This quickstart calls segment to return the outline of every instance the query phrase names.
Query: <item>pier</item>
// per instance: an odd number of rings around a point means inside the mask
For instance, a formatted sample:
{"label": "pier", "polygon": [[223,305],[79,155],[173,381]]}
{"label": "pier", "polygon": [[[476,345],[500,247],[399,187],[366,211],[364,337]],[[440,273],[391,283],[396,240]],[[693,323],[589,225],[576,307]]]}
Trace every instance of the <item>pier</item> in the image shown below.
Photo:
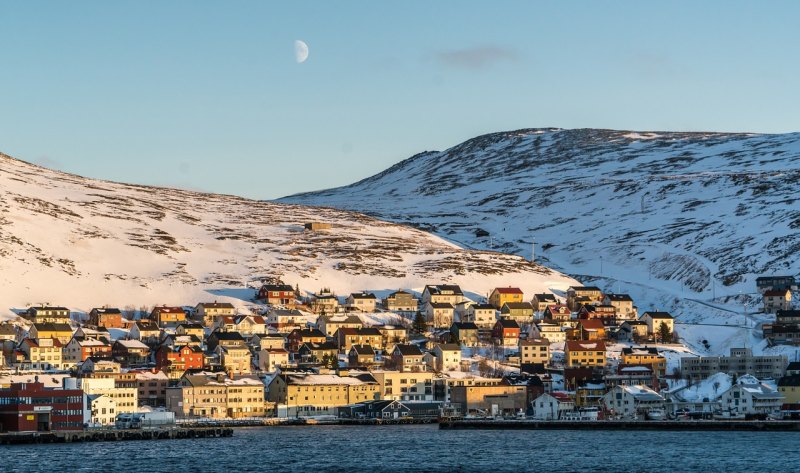
{"label": "pier", "polygon": [[794,431],[800,432],[800,421],[735,421],[713,420],[683,421],[621,421],[609,420],[587,421],[561,421],[515,420],[471,419],[449,420],[442,419],[439,424],[439,429],[478,429],[517,430],[637,430],[654,431],[658,430],[671,431]]}
{"label": "pier", "polygon": [[214,438],[231,437],[234,429],[222,427],[212,428],[176,428],[154,429],[106,430],[66,431],[36,432],[6,433],[0,434],[0,445],[31,444],[67,443],[90,442],[109,442],[139,440],[197,439],[202,438]]}

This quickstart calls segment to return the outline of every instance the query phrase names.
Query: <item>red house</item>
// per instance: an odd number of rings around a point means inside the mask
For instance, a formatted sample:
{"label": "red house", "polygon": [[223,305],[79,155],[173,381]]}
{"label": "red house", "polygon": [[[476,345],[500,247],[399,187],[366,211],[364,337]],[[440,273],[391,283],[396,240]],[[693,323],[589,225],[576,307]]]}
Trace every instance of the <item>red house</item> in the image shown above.
{"label": "red house", "polygon": [[257,299],[262,300],[267,304],[276,305],[282,305],[292,309],[295,305],[295,299],[296,295],[293,287],[285,284],[268,284],[262,286],[257,293]]}
{"label": "red house", "polygon": [[164,370],[179,376],[185,371],[189,369],[202,369],[204,366],[204,355],[201,349],[197,347],[187,345],[171,348],[165,345],[161,345],[156,353],[156,370]]}
{"label": "red house", "polygon": [[45,389],[44,384],[37,381],[32,383],[14,383],[8,388],[0,389],[0,432],[38,432],[76,430],[83,430],[84,392],[79,389]]}
{"label": "red house", "polygon": [[512,319],[499,319],[495,324],[493,328],[492,335],[493,338],[498,345],[509,346],[516,346],[518,343],[520,335],[520,327],[517,322]]}

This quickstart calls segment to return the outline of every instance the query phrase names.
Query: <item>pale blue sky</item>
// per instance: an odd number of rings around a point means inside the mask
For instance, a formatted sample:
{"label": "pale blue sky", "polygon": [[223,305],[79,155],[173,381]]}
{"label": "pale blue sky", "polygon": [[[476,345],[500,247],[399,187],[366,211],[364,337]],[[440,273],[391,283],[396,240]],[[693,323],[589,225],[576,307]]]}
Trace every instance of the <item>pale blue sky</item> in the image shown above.
{"label": "pale blue sky", "polygon": [[[0,151],[19,158],[87,176],[130,182],[173,186],[265,198],[347,184],[380,171],[417,152],[448,147],[479,134],[518,128],[540,127],[779,132],[800,130],[799,2],[623,2],[307,1],[300,2],[234,1],[0,1]],[[309,61],[298,65],[293,58],[293,40],[304,39],[310,47]]]}

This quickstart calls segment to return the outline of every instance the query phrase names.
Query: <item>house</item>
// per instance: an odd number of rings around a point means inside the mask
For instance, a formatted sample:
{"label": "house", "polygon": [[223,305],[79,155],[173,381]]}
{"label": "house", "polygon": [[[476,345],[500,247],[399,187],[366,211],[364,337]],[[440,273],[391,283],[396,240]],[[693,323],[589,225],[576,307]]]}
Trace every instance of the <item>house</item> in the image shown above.
{"label": "house", "polygon": [[0,432],[44,432],[82,429],[84,421],[84,393],[78,389],[47,389],[43,383],[37,380],[32,382],[18,383],[12,383],[9,387],[0,389]]}
{"label": "house", "polygon": [[166,390],[169,384],[169,377],[162,371],[152,369],[150,370],[142,370],[128,371],[133,374],[138,392],[138,398],[139,406],[162,407],[166,407]]}
{"label": "house", "polygon": [[425,419],[433,419],[439,417],[442,403],[438,401],[416,402],[410,402],[404,403],[397,400],[375,400],[339,407],[337,410],[337,416],[345,418],[386,419],[398,419],[402,418]]}
{"label": "house", "polygon": [[302,328],[306,326],[306,318],[301,311],[294,309],[291,310],[277,309],[272,308],[267,315],[266,323],[280,333],[287,333],[296,328]]}
{"label": "house", "polygon": [[258,351],[258,367],[260,371],[272,373],[276,372],[278,369],[289,365],[289,352],[282,348],[266,348]]}
{"label": "house", "polygon": [[551,293],[543,293],[541,294],[534,294],[533,298],[531,302],[535,312],[542,312],[550,305],[557,305],[559,302],[555,295]]}
{"label": "house", "polygon": [[96,327],[113,328],[123,328],[124,326],[121,311],[117,308],[107,308],[93,308],[89,314],[89,324]]}
{"label": "house", "polygon": [[423,361],[423,354],[418,346],[413,344],[397,344],[391,355],[391,365],[395,367],[398,371],[407,372],[425,371],[425,365]]}
{"label": "house", "polygon": [[603,341],[567,341],[565,348],[565,366],[572,367],[602,367],[606,365],[606,347]]}
{"label": "house", "polygon": [[129,338],[131,339],[138,340],[149,345],[157,344],[159,342],[161,334],[161,329],[155,322],[143,320],[144,321],[138,321],[134,323],[129,332]]}
{"label": "house", "polygon": [[760,379],[769,378],[778,379],[784,375],[788,361],[787,355],[766,355],[754,356],[751,349],[745,348],[730,348],[730,356],[681,357],[681,376],[695,380],[703,380],[718,372],[735,374],[739,376],[750,375]]}
{"label": "house", "polygon": [[536,363],[549,364],[550,358],[549,347],[550,349],[550,342],[548,339],[536,338],[526,340],[520,339],[519,343],[520,355],[520,363],[528,364],[529,363]]}
{"label": "house", "polygon": [[581,305],[590,304],[600,304],[603,299],[603,293],[598,287],[592,286],[573,286],[568,288],[567,293],[567,306],[573,311],[578,311]]}
{"label": "house", "polygon": [[607,336],[606,328],[602,321],[598,319],[580,319],[574,328],[567,331],[568,338],[575,340],[605,340]]}
{"label": "house", "polygon": [[527,390],[525,386],[497,384],[490,385],[456,386],[450,387],[450,403],[458,407],[460,412],[467,415],[497,415],[512,416],[526,411],[527,395]]}
{"label": "house", "polygon": [[663,377],[666,373],[666,368],[667,364],[666,359],[663,355],[660,355],[657,349],[653,347],[648,347],[626,347],[622,349],[621,356],[622,363],[628,365],[639,365],[650,366],[654,372],[658,377]]}
{"label": "house", "polygon": [[751,416],[766,416],[779,411],[785,399],[783,394],[766,384],[762,383],[752,376],[741,376],[733,386],[722,394],[719,399],[723,413],[739,414],[743,414]]}
{"label": "house", "polygon": [[599,320],[606,326],[616,326],[617,322],[616,307],[612,305],[582,305],[578,312],[578,319]]}
{"label": "house", "polygon": [[114,426],[116,418],[116,400],[105,394],[93,394],[86,396],[87,404],[86,406],[88,411],[90,425],[94,427],[107,426]]}
{"label": "house", "polygon": [[653,388],[658,387],[658,380],[651,366],[643,365],[634,365],[618,364],[616,373],[605,374],[604,379],[609,387],[621,385],[625,386],[640,385],[644,385]]}
{"label": "house", "polygon": [[177,346],[173,348],[162,344],[157,350],[155,354],[156,369],[165,372],[170,379],[179,379],[187,369],[202,369],[204,366],[204,354],[200,348],[192,346]]}
{"label": "house", "polygon": [[221,373],[211,373],[199,372],[182,376],[177,386],[166,389],[166,406],[168,410],[174,412],[177,418],[238,418],[261,417],[265,415],[265,386],[261,380],[253,376],[244,376],[229,378]]}
{"label": "house", "polygon": [[383,304],[385,309],[392,312],[396,312],[404,314],[408,314],[415,313],[418,309],[419,301],[411,293],[404,291],[398,291],[392,293],[383,300]]}
{"label": "house", "polygon": [[553,323],[543,322],[543,321],[533,325],[529,334],[529,337],[538,338],[545,338],[552,343],[558,343],[566,341],[566,332],[562,330],[560,325]]}
{"label": "house", "polygon": [[256,298],[268,304],[275,306],[282,306],[289,309],[294,309],[297,294],[295,290],[291,285],[283,284],[264,284],[257,292]]}
{"label": "house", "polygon": [[605,395],[607,391],[606,386],[602,379],[594,382],[585,382],[578,386],[575,391],[575,404],[577,408],[592,407],[602,407],[603,396]]}
{"label": "house", "polygon": [[552,304],[545,307],[542,316],[544,320],[553,323],[569,322],[572,318],[572,313],[570,309],[565,305],[561,304]]}
{"label": "house", "polygon": [[105,376],[101,377],[94,375],[77,378],[78,387],[84,391],[86,395],[100,394],[107,395],[115,401],[117,413],[128,413],[137,412],[139,408],[138,401],[138,391],[135,382],[119,381],[113,377],[109,377]]}
{"label": "house", "polygon": [[467,299],[460,302],[454,306],[454,310],[455,314],[459,320],[464,320],[468,317],[468,313],[471,306],[475,305],[474,301]]}
{"label": "house", "polygon": [[422,311],[428,324],[434,328],[447,328],[454,322],[454,307],[452,304],[445,302],[435,302],[427,301],[424,302]]}
{"label": "house", "polygon": [[459,285],[435,285],[437,286],[426,285],[423,291],[421,299],[421,303],[424,304],[429,302],[434,303],[438,303],[449,304],[454,307],[460,302],[466,299]]}
{"label": "house", "polygon": [[373,366],[376,362],[376,354],[371,345],[352,345],[348,353],[348,365],[352,367],[368,367]]}
{"label": "house", "polygon": [[54,338],[59,340],[63,344],[69,343],[73,336],[73,332],[71,326],[66,323],[57,323],[47,322],[45,323],[34,323],[29,331],[28,336],[29,338],[36,339]]}
{"label": "house", "polygon": [[301,345],[308,342],[319,343],[325,342],[327,338],[324,333],[317,329],[307,328],[309,329],[294,329],[287,337],[287,348],[290,353],[296,353]]}
{"label": "house", "polygon": [[[530,414],[533,400],[542,395],[546,390],[545,382],[541,379],[546,377],[535,374],[530,374],[521,370],[520,373],[507,373],[504,375],[500,384],[520,386],[524,386],[526,389],[526,406],[528,406],[527,412]],[[553,389],[547,389],[547,392],[551,392]]]}
{"label": "house", "polygon": [[470,322],[454,322],[450,328],[451,340],[463,346],[473,347],[478,345],[479,341],[479,329],[476,323]]}
{"label": "house", "polygon": [[231,346],[225,346],[221,345],[217,347],[216,352],[218,354],[220,364],[226,373],[239,375],[251,373],[251,354],[249,349],[245,344]]}
{"label": "house", "polygon": [[186,321],[186,313],[182,307],[155,306],[149,316],[150,320],[156,323],[160,327],[174,327]]}
{"label": "house", "polygon": [[86,326],[79,326],[73,334],[73,338],[80,340],[90,339],[102,341],[108,343],[113,339],[107,329],[101,327],[101,328],[96,329]]}
{"label": "house", "polygon": [[639,385],[635,386],[616,386],[610,389],[603,397],[603,406],[613,417],[629,419],[645,419],[649,411],[664,411],[665,405],[665,399],[658,393],[646,386]]}
{"label": "house", "polygon": [[382,342],[383,350],[388,353],[392,352],[396,344],[404,344],[409,342],[408,333],[408,329],[402,326],[384,324],[372,327],[376,329],[382,334]]}
{"label": "house", "polygon": [[40,323],[69,324],[71,319],[69,309],[62,307],[41,306],[39,307],[30,307],[25,313],[26,317],[35,324]]}
{"label": "house", "polygon": [[65,363],[76,364],[94,356],[99,357],[110,357],[112,353],[112,347],[107,342],[94,339],[85,339],[81,340],[74,337],[63,349],[63,360]]}
{"label": "house", "polygon": [[518,345],[520,334],[520,327],[516,321],[512,319],[506,319],[500,318],[495,324],[492,331],[492,337],[496,345],[509,347]]}
{"label": "house", "polygon": [[112,358],[91,357],[80,364],[78,372],[82,375],[103,373],[101,374],[117,374],[121,373],[121,364],[117,362]]}
{"label": "house", "polygon": [[[662,325],[666,326],[671,335],[674,331],[674,319],[669,313],[656,311],[654,312],[646,312],[638,319],[647,323],[648,330],[648,334],[653,335],[657,338],[660,338],[659,334],[662,329]],[[666,341],[671,343],[671,340]]]}
{"label": "house", "polygon": [[534,310],[532,305],[528,302],[508,302],[503,304],[500,310],[500,317],[516,321],[520,326],[532,323]]}
{"label": "house", "polygon": [[789,310],[791,308],[792,294],[791,289],[772,289],[764,292],[763,299],[763,312],[768,313],[775,313],[780,310],[781,311]]}
{"label": "house", "polygon": [[763,295],[766,292],[772,290],[778,290],[787,289],[791,291],[797,291],[798,287],[796,280],[793,276],[772,276],[768,277],[758,277],[756,280],[757,291]]}
{"label": "house", "polygon": [[42,338],[36,339],[26,338],[19,345],[18,351],[25,355],[23,363],[16,363],[16,367],[23,370],[46,370],[61,369],[64,365],[62,352],[63,346],[59,339],[53,338]]}
{"label": "house", "polygon": [[254,348],[255,351],[259,351],[263,349],[271,349],[286,348],[286,338],[280,334],[254,334],[249,341],[249,345]]}
{"label": "house", "polygon": [[295,358],[304,363],[333,363],[338,365],[338,345],[334,342],[327,341],[322,343],[308,342],[301,345]]}
{"label": "house", "polygon": [[778,379],[777,384],[778,391],[784,398],[784,403],[789,404],[796,404],[800,403],[800,375],[796,374],[787,374],[787,375]]}
{"label": "house", "polygon": [[479,329],[488,331],[492,329],[497,319],[497,309],[493,306],[489,304],[473,304],[468,307],[465,317],[462,317],[461,321],[474,323]]}
{"label": "house", "polygon": [[339,328],[352,328],[359,329],[363,327],[363,321],[356,315],[329,315],[325,314],[318,317],[316,321],[316,327],[328,337],[333,337]]}
{"label": "house", "polygon": [[205,329],[202,325],[194,323],[190,323],[186,322],[178,325],[175,331],[175,335],[189,335],[194,336],[202,340],[205,336]]}
{"label": "house", "polygon": [[194,346],[203,349],[203,338],[198,337],[195,335],[189,335],[169,334],[162,339],[161,344],[172,348],[185,345]]}
{"label": "house", "polygon": [[339,302],[337,296],[326,289],[324,289],[311,299],[311,311],[318,314],[335,314],[339,308]]}
{"label": "house", "polygon": [[114,359],[120,362],[123,366],[128,367],[141,365],[147,363],[149,360],[150,348],[145,344],[137,340],[116,340],[112,346],[112,355]]}
{"label": "house", "polygon": [[638,320],[627,320],[620,325],[620,328],[617,333],[617,339],[621,341],[637,342],[646,340],[648,333],[648,326],[646,322]]}
{"label": "house", "polygon": [[452,344],[439,344],[435,346],[431,352],[432,356],[432,363],[430,363],[431,368],[436,371],[460,371],[462,354],[460,345],[450,343]]}
{"label": "house", "polygon": [[617,319],[624,321],[629,320],[633,321],[638,319],[638,310],[633,304],[633,299],[627,294],[605,294],[601,305],[609,305],[615,307]]}
{"label": "house", "polygon": [[383,339],[383,334],[377,328],[371,327],[358,328],[360,329],[346,328],[340,328],[334,336],[335,342],[341,353],[347,353],[353,345],[370,345],[375,350],[384,350]]}
{"label": "house", "polygon": [[489,303],[497,309],[499,310],[507,303],[523,303],[523,291],[518,288],[512,287],[500,288],[500,287],[493,290],[489,297]]}
{"label": "house", "polygon": [[233,317],[236,313],[235,307],[229,303],[219,303],[215,301],[210,303],[206,302],[198,303],[195,307],[195,316],[204,326],[209,327],[213,325],[217,318],[224,316]]}
{"label": "house", "polygon": [[370,313],[375,312],[376,304],[377,300],[375,294],[366,292],[362,292],[360,293],[351,293],[346,299],[346,306],[348,310],[352,310],[364,313]]}
{"label": "house", "polygon": [[532,417],[536,420],[559,420],[566,417],[566,413],[574,411],[575,407],[575,402],[567,393],[556,391],[549,393],[545,393],[534,399],[531,404],[532,410]]}
{"label": "house", "polygon": [[376,399],[379,395],[379,385],[373,376],[367,373],[362,373],[351,376],[342,373],[338,374],[282,373],[273,378],[268,387],[267,400],[278,404],[279,413],[289,417],[319,415],[335,415],[338,407]]}
{"label": "house", "polygon": [[390,400],[413,401],[430,401],[434,400],[434,391],[433,380],[434,374],[432,371],[411,373],[407,372],[388,370],[373,369],[369,371],[379,384],[379,395],[381,399]]}

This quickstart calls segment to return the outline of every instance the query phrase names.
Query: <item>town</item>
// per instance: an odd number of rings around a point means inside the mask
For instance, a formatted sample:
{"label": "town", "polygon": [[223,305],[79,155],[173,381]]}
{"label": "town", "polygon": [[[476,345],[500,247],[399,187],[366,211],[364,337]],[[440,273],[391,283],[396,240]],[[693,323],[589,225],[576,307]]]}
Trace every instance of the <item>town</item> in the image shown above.
{"label": "town", "polygon": [[[681,344],[672,314],[659,310],[639,311],[630,295],[607,292],[593,286],[572,286],[562,293],[525,294],[517,287],[498,287],[484,297],[470,299],[457,284],[428,285],[420,292],[398,290],[381,299],[369,290],[341,297],[324,288],[314,293],[302,293],[298,287],[273,279],[255,290],[249,314],[240,313],[232,303],[211,301],[189,306],[158,306],[148,309],[97,307],[82,314],[47,304],[20,311],[18,318],[1,324],[0,423],[1,432],[40,432],[144,427],[196,422],[250,422],[256,425],[277,419],[319,422],[335,419],[369,422],[432,421],[445,417],[537,419],[543,421],[796,419],[800,410],[800,364],[784,355],[754,355],[746,345],[719,356],[695,356]],[[800,311],[792,308],[791,293],[798,288],[793,277],[760,277],[756,283],[767,313],[775,313],[775,323],[763,326],[764,337],[776,344],[798,343]]]}

